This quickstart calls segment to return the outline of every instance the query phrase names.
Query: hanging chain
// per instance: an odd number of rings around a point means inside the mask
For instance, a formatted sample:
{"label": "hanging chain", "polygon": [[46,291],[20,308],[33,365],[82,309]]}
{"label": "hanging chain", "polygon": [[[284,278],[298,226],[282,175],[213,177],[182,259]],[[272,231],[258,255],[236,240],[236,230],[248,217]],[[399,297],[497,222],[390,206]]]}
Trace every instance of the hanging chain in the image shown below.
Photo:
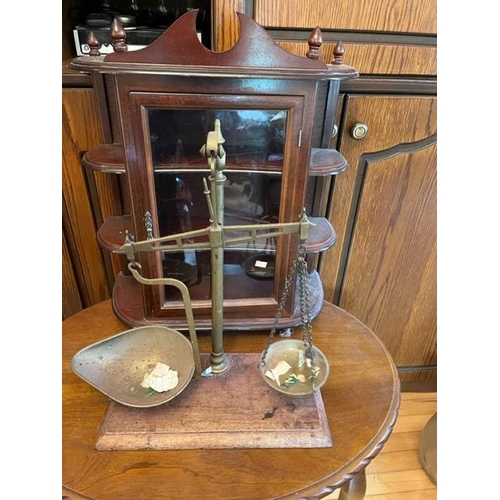
{"label": "hanging chain", "polygon": [[280,322],[283,309],[293,280],[295,276],[298,265],[298,261],[300,257],[298,256],[294,261],[292,265],[284,285],[284,289],[279,305],[277,313],[275,317],[274,323],[270,331],[267,345],[265,350],[263,351],[260,362],[261,366],[265,366],[265,359],[267,355],[269,348],[273,341],[276,330],[279,322]]}
{"label": "hanging chain", "polygon": [[299,267],[299,294],[302,329],[302,339],[306,348],[305,357],[309,360],[313,387],[314,387],[316,379],[316,367],[314,357],[312,334],[312,320],[310,310],[309,276],[307,270],[307,265],[304,257],[298,259]]}
{"label": "hanging chain", "polygon": [[284,285],[284,290],[279,305],[275,320],[270,332],[267,345],[261,356],[260,365],[265,367],[265,360],[270,347],[273,342],[277,327],[281,319],[282,312],[294,278],[298,273],[299,295],[302,329],[302,339],[306,348],[306,359],[310,359],[313,384],[315,379],[315,366],[313,354],[312,333],[312,323],[310,311],[310,298],[308,278],[307,265],[305,258],[306,252],[306,246],[302,242],[298,247],[297,256],[292,265]]}

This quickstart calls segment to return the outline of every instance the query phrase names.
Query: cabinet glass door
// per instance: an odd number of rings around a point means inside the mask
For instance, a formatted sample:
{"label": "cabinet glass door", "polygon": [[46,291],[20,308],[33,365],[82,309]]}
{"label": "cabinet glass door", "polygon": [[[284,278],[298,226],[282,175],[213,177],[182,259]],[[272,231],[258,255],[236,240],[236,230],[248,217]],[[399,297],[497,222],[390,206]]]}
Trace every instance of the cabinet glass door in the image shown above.
{"label": "cabinet glass door", "polygon": [[[287,119],[287,111],[278,109],[188,109],[148,108],[149,133],[157,214],[158,238],[205,228],[211,223],[203,182],[210,175],[207,160],[200,152],[209,132],[213,130],[216,118],[220,121],[226,155],[224,191],[224,225],[226,235],[231,236],[230,226],[247,224],[265,224],[279,222],[281,187]],[[234,300],[273,297],[276,250],[275,237],[244,243],[226,248],[224,252],[224,300]],[[163,276],[179,279],[189,287],[192,300],[211,300],[210,278],[211,272],[210,249],[163,252],[162,257]],[[181,300],[179,292],[174,287],[166,287],[165,301]]]}
{"label": "cabinet glass door", "polygon": [[[298,222],[304,203],[308,176],[309,150],[301,141],[306,97],[297,91],[291,95],[278,93],[287,82],[276,85],[274,95],[265,95],[257,82],[248,81],[245,96],[234,92],[234,85],[241,85],[241,79],[226,87],[227,93],[209,93],[206,86],[179,86],[175,92],[165,92],[166,82],[161,79],[124,77],[120,105],[122,122],[135,125],[122,128],[124,148],[127,153],[127,180],[129,184],[134,237],[136,241],[171,237],[182,233],[199,232],[170,250],[166,244],[156,251],[140,253],[137,258],[145,278],[173,278],[181,280],[188,286],[195,319],[209,324],[211,316],[214,290],[218,290],[219,276],[214,280],[213,260],[215,252],[210,247],[209,237],[214,235],[204,182],[211,188],[209,162],[202,149],[218,120],[224,143],[223,194],[224,206],[222,211],[224,242],[229,238],[240,237],[239,243],[224,244],[222,264],[216,268],[222,275],[224,318],[229,323],[245,318],[273,317],[295,254],[293,250],[297,233],[242,242],[241,238],[250,236],[250,231],[234,233],[234,226]],[[183,301],[177,289],[171,286],[146,286],[141,289],[145,313],[149,317],[179,319],[185,317]],[[293,289],[284,310],[284,315],[291,313]]]}

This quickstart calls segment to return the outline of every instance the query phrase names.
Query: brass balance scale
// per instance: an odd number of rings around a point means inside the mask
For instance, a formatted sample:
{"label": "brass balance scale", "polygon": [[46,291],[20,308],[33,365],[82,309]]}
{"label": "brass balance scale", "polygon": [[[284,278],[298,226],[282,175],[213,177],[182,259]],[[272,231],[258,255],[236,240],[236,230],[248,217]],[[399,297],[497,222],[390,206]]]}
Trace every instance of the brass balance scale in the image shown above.
{"label": "brass balance scale", "polygon": [[[226,158],[219,119],[199,152],[208,160],[210,188],[203,178],[211,225],[204,229],[135,242],[128,233],[123,248],[129,261],[128,268],[136,280],[144,285],[164,285],[177,287],[182,294],[189,330],[189,339],[179,331],[163,326],[145,326],[134,328],[84,348],[75,355],[72,361],[72,369],[80,377],[121,406],[137,408],[159,407],[179,396],[191,384],[202,384],[204,378],[224,376],[240,380],[233,383],[234,393],[240,393],[256,373],[268,384],[287,405],[287,398],[302,397],[304,412],[323,410],[318,389],[325,383],[329,375],[329,363],[323,353],[313,345],[305,245],[311,224],[303,210],[297,223],[258,224],[225,226],[223,221],[225,176],[223,172]],[[286,280],[284,290],[266,346],[261,354],[229,355],[223,351],[223,271],[224,249],[232,245],[272,238],[298,232],[300,241],[295,259]],[[203,364],[199,349],[189,290],[182,281],[172,278],[146,278],[141,275],[141,265],[135,260],[138,252],[151,251],[172,252],[181,250],[209,248],[211,252],[212,321],[212,351]],[[299,289],[302,339],[284,338],[275,342],[282,311],[290,288],[296,280]],[[143,382],[158,368],[158,364],[175,373],[176,386],[163,390]],[[312,446],[330,446],[331,439],[323,417],[318,413],[318,424],[327,435],[311,441]],[[108,413],[111,428],[123,420],[123,409],[113,405],[115,415]],[[105,429],[98,444],[101,449],[116,449],[127,445],[107,442]],[[227,446],[249,446],[243,441],[237,439]],[[212,441],[211,447],[226,446],[218,437],[215,445]],[[286,439],[287,446],[293,445],[294,440]],[[302,435],[299,444],[305,446]],[[242,420],[243,428],[249,423]],[[160,378],[166,375],[164,368]],[[275,400],[271,408],[277,408]],[[264,397],[263,405],[269,404]]]}

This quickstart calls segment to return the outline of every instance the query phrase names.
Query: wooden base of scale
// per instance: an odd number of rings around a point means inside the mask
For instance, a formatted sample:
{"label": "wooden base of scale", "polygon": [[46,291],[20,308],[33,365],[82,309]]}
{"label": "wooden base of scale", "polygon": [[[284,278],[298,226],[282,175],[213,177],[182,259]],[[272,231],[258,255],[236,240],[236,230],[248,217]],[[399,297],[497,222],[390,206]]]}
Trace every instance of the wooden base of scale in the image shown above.
{"label": "wooden base of scale", "polygon": [[228,354],[229,369],[224,373],[192,381],[185,390],[174,399],[160,406],[149,408],[133,408],[110,401],[102,423],[95,448],[100,451],[153,449],[158,450],[193,449],[278,448],[320,448],[329,447],[333,444],[320,391],[307,396],[291,397],[273,390],[262,378],[258,368],[261,354]]}

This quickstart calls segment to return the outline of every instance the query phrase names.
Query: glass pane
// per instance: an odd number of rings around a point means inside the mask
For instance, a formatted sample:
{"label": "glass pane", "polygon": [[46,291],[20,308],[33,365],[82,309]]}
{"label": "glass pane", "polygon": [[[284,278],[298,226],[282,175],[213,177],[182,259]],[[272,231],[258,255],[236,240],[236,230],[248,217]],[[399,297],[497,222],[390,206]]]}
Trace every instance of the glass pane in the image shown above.
{"label": "glass pane", "polygon": [[[272,174],[260,173],[226,172],[227,179],[224,186],[225,207],[224,212],[224,233],[226,238],[245,236],[250,232],[232,229],[232,226],[277,223],[279,218],[281,176]],[[178,172],[170,173],[162,171],[155,173],[156,198],[160,236],[178,234],[206,228],[210,226],[209,213],[206,198],[203,192],[203,178],[208,178],[208,172]],[[244,242],[227,248],[224,253],[224,298],[238,299],[245,298],[272,297],[274,285],[274,268],[276,245],[274,238],[263,238],[255,241]],[[210,284],[211,266],[210,250],[195,250],[164,252],[163,259],[164,276],[180,279],[189,287],[192,300],[207,300],[211,298]],[[175,288],[166,287],[167,300],[180,300],[180,295]],[[204,237],[187,239],[189,243],[208,240]]]}
{"label": "glass pane", "polygon": [[[148,112],[158,214],[159,237],[208,228],[211,223],[202,179],[209,177],[207,160],[199,152],[206,141],[208,132],[213,131],[216,118],[220,120],[226,155],[224,194],[224,224],[226,237],[245,236],[250,232],[236,232],[229,226],[276,223],[279,217],[280,194],[287,112],[282,110],[231,109],[213,110],[150,108]],[[238,299],[272,297],[274,290],[274,268],[276,243],[273,238],[241,243],[224,250],[224,299]],[[192,300],[211,300],[211,254],[208,248],[162,253],[164,276],[180,279],[189,287]],[[181,300],[180,293],[174,287],[166,287],[167,302]],[[191,237],[190,242],[201,241]]]}
{"label": "glass pane", "polygon": [[150,108],[148,112],[153,163],[156,171],[165,168],[207,168],[207,161],[200,153],[200,148],[205,144],[208,132],[214,129],[215,119],[220,119],[222,134],[225,139],[224,147],[227,156],[226,169],[261,169],[275,171],[281,171],[283,164],[283,158],[287,113],[283,110],[236,110],[230,109],[216,110],[182,109],[166,109]]}

